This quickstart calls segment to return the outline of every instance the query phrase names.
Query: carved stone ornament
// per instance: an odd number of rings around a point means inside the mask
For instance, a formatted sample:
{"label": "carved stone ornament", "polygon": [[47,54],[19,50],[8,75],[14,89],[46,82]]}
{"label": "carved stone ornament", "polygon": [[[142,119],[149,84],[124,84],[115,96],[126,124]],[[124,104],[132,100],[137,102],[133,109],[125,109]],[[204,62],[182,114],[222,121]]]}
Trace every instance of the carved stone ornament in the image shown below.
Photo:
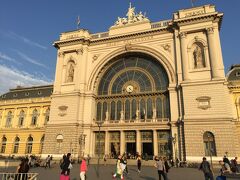
{"label": "carved stone ornament", "polygon": [[211,97],[206,96],[202,96],[195,99],[198,101],[198,108],[205,110],[211,107],[210,104]]}
{"label": "carved stone ornament", "polygon": [[186,32],[181,32],[179,35],[181,39],[184,38],[186,38],[187,34]]}
{"label": "carved stone ornament", "polygon": [[65,116],[67,113],[68,106],[63,105],[58,107],[59,111],[58,115],[61,116]]}
{"label": "carved stone ornament", "polygon": [[162,45],[163,49],[169,52],[171,52],[171,48],[169,44],[164,44],[166,45]]}
{"label": "carved stone ornament", "polygon": [[63,57],[64,56],[64,52],[58,52],[58,57]]}
{"label": "carved stone ornament", "polygon": [[95,62],[98,58],[100,55],[94,55],[92,58],[92,62]]}
{"label": "carved stone ornament", "polygon": [[211,28],[207,28],[207,33],[209,34],[213,34],[214,32],[214,28],[210,27]]}
{"label": "carved stone ornament", "polygon": [[146,16],[144,12],[144,14],[140,11],[139,13],[135,13],[135,7],[132,7],[130,2],[130,5],[128,9],[128,11],[126,15],[128,17],[124,17],[122,18],[118,17],[118,19],[115,23],[114,26],[122,26],[128,24],[137,23],[135,22],[149,21],[149,20]]}
{"label": "carved stone ornament", "polygon": [[129,51],[133,48],[131,43],[127,43],[126,45],[125,43],[125,50],[128,51]]}
{"label": "carved stone ornament", "polygon": [[84,51],[83,48],[79,48],[81,49],[76,49],[76,53],[79,54],[81,54],[82,55]]}

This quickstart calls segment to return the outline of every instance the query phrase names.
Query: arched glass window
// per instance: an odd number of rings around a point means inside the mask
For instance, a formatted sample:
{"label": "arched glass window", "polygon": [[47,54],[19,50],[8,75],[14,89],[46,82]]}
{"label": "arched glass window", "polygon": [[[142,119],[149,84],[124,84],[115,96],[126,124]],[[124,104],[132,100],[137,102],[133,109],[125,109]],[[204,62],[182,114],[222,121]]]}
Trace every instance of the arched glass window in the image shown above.
{"label": "arched glass window", "polygon": [[49,120],[50,113],[50,109],[48,108],[45,113],[45,119],[44,124],[47,124]]}
{"label": "arched glass window", "polygon": [[13,119],[12,111],[9,111],[7,115],[6,122],[6,127],[11,127],[12,125],[12,117]]}
{"label": "arched glass window", "polygon": [[97,104],[97,121],[100,121],[101,119],[101,103],[99,101]]}
{"label": "arched glass window", "polygon": [[113,100],[111,103],[111,111],[110,118],[111,120],[115,120],[115,110],[116,112],[115,108],[115,104],[116,104]]}
{"label": "arched glass window", "polygon": [[45,135],[43,135],[40,141],[40,145],[39,154],[41,154],[43,149],[44,141]]}
{"label": "arched glass window", "polygon": [[1,148],[1,153],[5,153],[7,141],[7,138],[5,137],[2,138],[2,142],[1,145],[2,143]]}
{"label": "arched glass window", "polygon": [[103,105],[102,120],[103,121],[105,121],[107,116],[106,117],[107,107],[107,102],[104,102]]}
{"label": "arched glass window", "polygon": [[36,125],[37,123],[38,116],[38,112],[35,108],[33,111],[32,118],[31,125]]}
{"label": "arched glass window", "polygon": [[30,135],[27,140],[26,153],[30,154],[31,152],[32,154],[33,140],[33,139]]}
{"label": "arched glass window", "polygon": [[118,101],[117,104],[117,120],[120,120],[121,117],[122,105],[121,101]]}
{"label": "arched glass window", "polygon": [[152,104],[152,100],[150,97],[147,101],[147,119],[151,119],[153,114]]}
{"label": "arched glass window", "polygon": [[205,156],[215,156],[217,155],[216,151],[215,140],[213,133],[212,133],[208,131],[203,134],[203,139],[205,154]]}
{"label": "arched glass window", "polygon": [[20,138],[18,137],[16,137],[14,143],[13,153],[18,153],[19,147]]}
{"label": "arched glass window", "polygon": [[140,119],[145,119],[146,110],[146,106],[145,101],[144,99],[141,99],[140,104]]}
{"label": "arched glass window", "polygon": [[131,101],[127,100],[125,102],[125,120],[129,120],[130,118],[130,102]]}
{"label": "arched glass window", "polygon": [[25,114],[23,110],[22,109],[19,115],[19,119],[18,126],[23,126],[24,122],[24,120]]}
{"label": "arched glass window", "polygon": [[130,109],[132,109],[131,113],[131,117],[132,119],[136,119],[136,101],[134,98],[132,101],[132,108]]}
{"label": "arched glass window", "polygon": [[156,101],[156,108],[157,118],[163,118],[163,109],[162,100],[159,96]]}

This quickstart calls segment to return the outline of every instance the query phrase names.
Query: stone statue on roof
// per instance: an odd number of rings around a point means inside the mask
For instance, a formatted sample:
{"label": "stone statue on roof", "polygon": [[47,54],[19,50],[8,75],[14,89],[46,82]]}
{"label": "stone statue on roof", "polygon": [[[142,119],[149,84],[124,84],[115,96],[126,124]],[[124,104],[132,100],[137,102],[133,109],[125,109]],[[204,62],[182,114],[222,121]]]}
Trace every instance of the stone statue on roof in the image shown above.
{"label": "stone statue on roof", "polygon": [[130,3],[127,14],[126,13],[127,18],[123,17],[125,18],[122,18],[118,17],[118,19],[115,23],[114,26],[122,26],[127,24],[131,24],[132,23],[144,21],[148,20],[148,18],[140,11],[139,13],[135,13],[135,7],[132,7],[131,3]]}

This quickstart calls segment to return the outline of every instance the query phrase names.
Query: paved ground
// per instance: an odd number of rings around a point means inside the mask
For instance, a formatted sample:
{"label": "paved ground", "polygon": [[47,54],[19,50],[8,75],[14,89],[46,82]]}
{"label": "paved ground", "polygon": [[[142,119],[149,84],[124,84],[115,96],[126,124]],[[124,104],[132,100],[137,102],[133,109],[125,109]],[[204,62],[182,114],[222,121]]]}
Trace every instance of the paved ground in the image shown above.
{"label": "paved ground", "polygon": [[[202,174],[199,170],[191,168],[171,168],[169,174],[168,173],[169,180],[204,180],[204,178]],[[98,172],[97,165],[89,165],[89,170],[87,174],[87,180],[112,180],[112,174],[115,170],[115,166],[114,165],[110,165],[104,166],[105,165],[100,165],[99,170]],[[136,166],[130,166],[128,167],[129,171],[129,175],[125,176],[125,180],[158,180],[157,170],[153,167],[151,167],[143,166],[140,174],[136,171]],[[55,164],[51,169],[47,169],[40,167],[36,168],[32,168],[30,171],[39,173],[39,179],[42,180],[59,180],[60,169],[58,164]],[[74,164],[73,168],[71,171],[71,180],[79,180],[79,166],[78,164]],[[16,168],[8,168],[7,171],[10,172],[14,172]],[[1,172],[5,171],[4,169],[0,169]]]}

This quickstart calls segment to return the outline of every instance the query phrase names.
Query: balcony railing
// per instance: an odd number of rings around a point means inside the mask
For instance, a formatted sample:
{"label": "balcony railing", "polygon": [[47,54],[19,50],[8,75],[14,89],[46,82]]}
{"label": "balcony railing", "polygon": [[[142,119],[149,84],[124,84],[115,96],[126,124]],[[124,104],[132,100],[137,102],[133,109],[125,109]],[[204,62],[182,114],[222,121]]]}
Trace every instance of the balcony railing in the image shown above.
{"label": "balcony railing", "polygon": [[0,180],[9,180],[14,179],[12,180],[16,179],[25,180],[25,179],[30,180],[37,180],[38,178],[38,173],[0,173]]}
{"label": "balcony railing", "polygon": [[[123,120],[107,120],[103,121],[103,124],[114,124],[114,123],[118,124],[131,123],[168,123],[170,122],[169,118],[156,118],[154,119],[139,119]],[[95,121],[95,123],[96,125],[98,121]]]}

